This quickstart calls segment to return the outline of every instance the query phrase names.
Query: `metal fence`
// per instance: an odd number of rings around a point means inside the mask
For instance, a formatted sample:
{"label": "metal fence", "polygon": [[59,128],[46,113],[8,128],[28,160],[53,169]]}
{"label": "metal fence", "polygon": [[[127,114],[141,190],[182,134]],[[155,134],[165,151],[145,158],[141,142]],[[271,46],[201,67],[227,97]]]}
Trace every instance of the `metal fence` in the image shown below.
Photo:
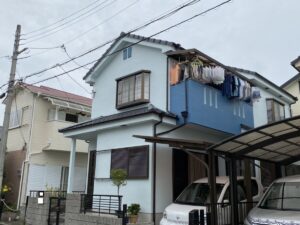
{"label": "metal fence", "polygon": [[[211,225],[211,210],[212,206],[216,206],[217,210],[217,219],[218,225],[225,225],[232,224],[231,215],[231,209],[232,207],[230,203],[218,203],[214,204],[207,204],[205,205],[205,209],[201,210],[194,210],[190,211],[189,216],[189,225]],[[239,224],[244,224],[244,221],[250,209],[254,207],[257,203],[258,202],[239,202],[238,205]]]}
{"label": "metal fence", "polygon": [[122,213],[122,207],[121,209],[122,203],[122,196],[116,195],[96,195],[82,194],[81,197],[81,212],[85,213],[88,212],[102,214],[108,214],[120,216]]}

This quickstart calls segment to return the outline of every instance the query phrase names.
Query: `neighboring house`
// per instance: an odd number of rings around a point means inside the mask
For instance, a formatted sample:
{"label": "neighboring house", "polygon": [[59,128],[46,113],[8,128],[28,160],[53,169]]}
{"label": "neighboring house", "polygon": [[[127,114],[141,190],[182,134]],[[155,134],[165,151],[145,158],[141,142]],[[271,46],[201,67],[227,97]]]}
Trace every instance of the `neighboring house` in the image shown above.
{"label": "neighboring house", "polygon": [[[265,106],[270,103],[268,98],[280,101],[284,104],[284,112],[283,117],[289,117],[289,105],[295,101],[291,95],[282,90],[277,86],[257,75],[241,72],[237,69],[227,67],[196,49],[186,50],[176,43],[155,39],[150,39],[135,35],[122,35],[114,42],[83,79],[94,87],[94,96],[91,120],[60,130],[67,137],[72,139],[71,157],[77,151],[76,140],[85,140],[90,142],[88,189],[87,194],[113,194],[117,193],[110,180],[110,171],[115,168],[124,168],[128,174],[128,181],[126,186],[122,187],[120,192],[123,197],[123,203],[141,203],[142,220],[149,221],[161,217],[166,206],[172,202],[187,185],[196,179],[207,176],[207,171],[203,165],[193,157],[180,150],[171,148],[167,145],[146,143],[144,140],[133,137],[133,135],[155,136],[162,132],[168,131],[158,136],[179,139],[195,140],[206,145],[218,142],[230,136],[238,134],[245,130],[267,123],[269,119],[283,119],[277,117],[277,108]],[[226,164],[223,158],[216,158],[217,162],[216,175],[227,175]],[[252,94],[250,85],[257,86],[262,98],[251,99]],[[229,82],[242,82],[241,91],[235,88],[233,93]],[[198,151],[195,155],[207,162],[207,155]],[[68,191],[72,192],[72,185],[68,185]],[[253,176],[258,175],[253,169]],[[226,83],[224,90],[221,84]],[[70,167],[70,178],[73,173]],[[138,41],[136,45],[130,46]]]}
{"label": "neighboring house", "polygon": [[[300,99],[300,56],[291,62],[291,65],[296,69],[298,73],[293,77],[280,86],[291,94],[295,96],[299,99]],[[287,168],[287,174],[289,175],[300,174],[300,162],[297,162]],[[297,101],[296,103],[291,106],[292,114],[294,116],[300,115],[300,101]]]}
{"label": "neighboring house", "polygon": [[[68,171],[70,144],[68,139],[58,132],[59,129],[90,119],[91,107],[91,99],[44,86],[34,86],[23,83],[17,83],[15,87],[15,94],[12,105],[8,135],[6,159],[5,160],[5,172],[4,183],[11,187],[12,191],[6,197],[7,201],[13,204],[17,204],[18,198],[20,203],[24,203],[25,197],[29,194],[30,190],[44,190],[49,189],[66,190],[68,178]],[[84,191],[85,187],[88,144],[81,140],[78,146],[76,165],[76,178],[74,181],[74,191]]]}
{"label": "neighboring house", "polygon": [[[292,61],[291,64],[297,71],[299,73],[287,81],[283,84],[280,86],[288,92],[297,97],[300,98],[300,55],[299,57]],[[300,103],[298,100],[296,103],[292,105],[292,114],[293,116],[300,115]]]}
{"label": "neighboring house", "polygon": [[[287,118],[291,117],[291,107],[297,100],[296,95],[292,95],[283,89],[261,75],[256,72],[238,68],[230,67],[239,72],[246,77],[252,81],[252,82],[260,92],[261,98],[253,103],[254,126],[257,127],[265,124],[275,122]],[[276,170],[275,166],[269,163],[264,162],[260,162],[260,165],[263,169],[256,168],[257,175],[261,172],[261,180],[264,186],[268,186],[276,177]],[[259,164],[259,162],[256,163]]]}

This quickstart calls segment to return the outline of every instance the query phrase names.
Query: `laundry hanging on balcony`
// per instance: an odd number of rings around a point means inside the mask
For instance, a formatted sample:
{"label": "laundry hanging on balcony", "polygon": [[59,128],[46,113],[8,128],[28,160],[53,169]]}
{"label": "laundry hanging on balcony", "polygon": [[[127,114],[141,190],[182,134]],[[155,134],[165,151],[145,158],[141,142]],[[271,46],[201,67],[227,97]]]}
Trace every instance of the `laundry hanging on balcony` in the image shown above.
{"label": "laundry hanging on balcony", "polygon": [[202,61],[195,59],[197,60],[191,61],[193,62],[187,61],[180,62],[171,59],[170,62],[169,70],[170,76],[170,85],[174,85],[190,77],[202,83],[209,84],[214,84],[218,85],[223,83],[225,78],[225,71],[222,67],[218,66],[204,65]]}
{"label": "laundry hanging on balcony", "polygon": [[241,100],[250,101],[251,99],[252,92],[250,83],[241,79],[238,77],[229,73],[227,73],[225,77],[224,84],[223,82],[222,89],[222,95],[227,97],[230,99],[234,98],[238,98]]}

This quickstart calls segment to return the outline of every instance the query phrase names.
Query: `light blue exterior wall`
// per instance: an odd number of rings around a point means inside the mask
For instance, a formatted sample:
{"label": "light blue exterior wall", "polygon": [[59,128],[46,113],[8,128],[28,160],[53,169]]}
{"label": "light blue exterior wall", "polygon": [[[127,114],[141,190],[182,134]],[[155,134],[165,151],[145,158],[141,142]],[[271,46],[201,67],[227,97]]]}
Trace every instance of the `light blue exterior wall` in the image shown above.
{"label": "light blue exterior wall", "polygon": [[[253,113],[253,109],[251,105],[243,101],[230,99],[222,95],[221,91],[207,85],[205,85],[193,80],[188,80],[175,85],[171,86],[170,91],[170,108],[171,112],[179,116],[180,119],[178,123],[180,124],[184,122],[184,120],[181,114],[182,111],[188,111],[188,116],[185,122],[190,123],[197,124],[225,132],[235,134],[239,134],[241,131],[241,124],[251,127],[254,127]],[[187,98],[185,94],[185,85],[187,89]],[[187,106],[186,103],[186,98],[187,100]]]}
{"label": "light blue exterior wall", "polygon": [[116,79],[143,69],[151,71],[150,76],[150,103],[154,105],[154,106],[163,110],[167,110],[166,102],[167,96],[166,88],[167,84],[167,56],[163,54],[162,49],[139,45],[132,46],[132,57],[125,60],[123,60],[123,53],[121,52],[115,55],[107,65],[99,70],[95,71],[96,75],[94,87],[95,95],[93,101],[92,114],[92,118],[114,114],[125,110],[129,110],[135,107],[122,110],[116,109],[116,98],[117,84]]}

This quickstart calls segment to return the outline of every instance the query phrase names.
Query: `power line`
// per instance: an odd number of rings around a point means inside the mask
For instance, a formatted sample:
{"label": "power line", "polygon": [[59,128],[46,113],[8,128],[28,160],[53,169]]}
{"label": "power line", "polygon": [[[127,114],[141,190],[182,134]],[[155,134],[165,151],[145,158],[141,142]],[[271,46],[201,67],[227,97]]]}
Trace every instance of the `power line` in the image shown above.
{"label": "power line", "polygon": [[[68,52],[67,51],[66,47],[64,45],[60,47],[62,48],[62,49],[69,59],[73,61],[73,63],[77,65],[78,66],[82,66],[78,63],[77,62],[77,61],[73,59],[72,58]],[[82,68],[89,70],[89,68],[85,67]]]}
{"label": "power line", "polygon": [[103,21],[91,27],[87,30],[83,32],[75,37],[69,40],[64,42],[64,45],[71,43],[81,37],[87,34],[88,33],[101,25],[102,25],[110,20],[120,14],[126,10],[139,2],[141,0],[136,0],[136,1],[123,8],[116,13],[109,17]]}
{"label": "power line", "polygon": [[28,49],[37,50],[46,50],[44,51],[43,51],[29,55],[28,58],[31,57],[43,54],[51,50],[55,49],[59,49],[63,46],[62,45],[66,46],[64,45],[71,43],[76,40],[82,36],[83,36],[90,32],[99,26],[104,24],[105,23],[109,21],[126,10],[139,2],[141,0],[136,0],[136,1],[132,3],[124,8],[120,10],[116,13],[103,21],[102,22],[95,25],[90,28],[84,32],[83,32],[75,37],[65,42],[61,45],[60,46],[46,47],[28,47]]}
{"label": "power line", "polygon": [[[147,37],[142,38],[142,39],[127,46],[104,56],[102,57],[107,57],[120,52],[127,48],[138,44],[153,37],[172,29],[183,24],[192,20],[209,12],[215,10],[220,7],[232,1],[233,0],[227,0],[216,5],[197,14],[173,25],[166,28],[162,30]],[[90,62],[83,65],[79,67],[74,68],[68,71],[55,75],[51,77],[46,78],[42,80],[32,83],[32,85],[47,81],[66,74],[77,70],[83,67],[83,66],[87,66],[92,64],[98,61],[99,60],[94,60]]]}
{"label": "power line", "polygon": [[25,76],[24,79],[26,79],[28,78],[55,68],[60,65],[64,65],[70,62],[93,52],[115,41],[120,39],[133,32],[135,32],[144,28],[156,22],[169,17],[170,16],[183,9],[184,8],[194,4],[200,1],[201,0],[190,0],[185,3],[168,12],[163,14],[158,17],[147,22],[142,25],[135,28],[126,33],[125,33],[121,36],[116,37],[108,41],[103,43],[98,46],[87,51],[71,59],[61,63],[58,63],[47,68],[43,69],[39,71]]}
{"label": "power line", "polygon": [[[145,23],[139,27],[137,27],[128,32],[128,33],[136,31],[145,27],[155,22],[166,18],[172,15],[178,11],[186,7],[196,3],[201,0],[189,0],[189,1],[172,9],[173,10],[169,10],[166,12],[153,19],[148,22]],[[85,32],[74,38],[66,42],[60,46],[48,47],[34,47],[36,48],[27,47],[30,49],[45,49],[47,50],[34,54],[30,55],[27,57],[26,58],[43,54],[53,49],[61,48],[62,46],[70,43],[89,32],[98,26],[105,23],[106,22],[117,15],[118,14],[130,7],[139,1],[140,0],[136,0],[138,1],[134,2],[107,19],[108,20],[103,21]],[[114,41],[120,37],[117,37],[107,42],[102,46],[100,47],[103,47],[108,44]],[[53,69],[51,66],[50,69]],[[69,60],[67,63],[70,62]]]}
{"label": "power line", "polygon": [[21,35],[28,35],[32,33],[35,33],[42,30],[57,24],[73,16],[74,15],[75,15],[80,12],[83,11],[96,3],[100,1],[101,0],[97,0],[88,5],[78,10],[63,18],[58,20],[58,21],[55,22],[50,24],[37,29],[24,34]]}
{"label": "power line", "polygon": [[[69,27],[77,23],[82,20],[87,18],[92,15],[104,9],[118,0],[113,0],[109,3],[102,7],[98,9],[97,8],[97,7],[102,5],[102,4],[107,2],[111,0],[106,0],[100,4],[99,5],[71,20],[57,26],[43,33],[35,35],[32,36],[27,38],[26,40],[31,39],[33,39],[21,44],[24,45],[25,45],[47,37],[52,35]],[[59,28],[61,29],[55,30],[58,28]],[[67,26],[65,26],[66,24]],[[63,27],[64,25],[65,27]],[[96,9],[98,10],[95,10]]]}
{"label": "power line", "polygon": [[90,92],[82,85],[77,81],[67,72],[66,72],[62,66],[60,66],[61,70],[66,73],[69,78],[80,87],[87,93],[90,94],[92,93]]}

